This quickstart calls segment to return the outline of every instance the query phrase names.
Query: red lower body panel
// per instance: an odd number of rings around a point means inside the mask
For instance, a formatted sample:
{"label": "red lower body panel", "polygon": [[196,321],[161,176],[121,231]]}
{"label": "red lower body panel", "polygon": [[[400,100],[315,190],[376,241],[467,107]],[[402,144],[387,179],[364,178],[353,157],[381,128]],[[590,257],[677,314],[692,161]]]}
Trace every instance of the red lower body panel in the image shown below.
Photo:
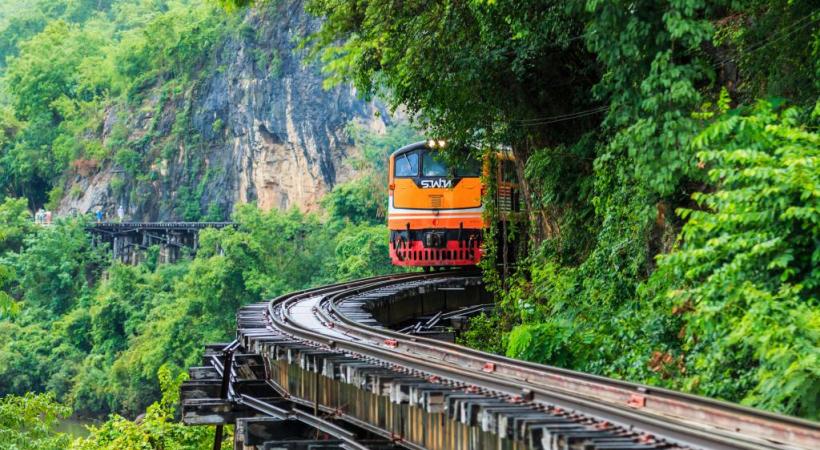
{"label": "red lower body panel", "polygon": [[445,246],[433,248],[425,247],[422,241],[418,240],[395,242],[390,245],[390,256],[393,264],[400,266],[469,266],[478,264],[481,257],[481,249],[480,244],[477,240],[465,241],[451,240],[447,241]]}

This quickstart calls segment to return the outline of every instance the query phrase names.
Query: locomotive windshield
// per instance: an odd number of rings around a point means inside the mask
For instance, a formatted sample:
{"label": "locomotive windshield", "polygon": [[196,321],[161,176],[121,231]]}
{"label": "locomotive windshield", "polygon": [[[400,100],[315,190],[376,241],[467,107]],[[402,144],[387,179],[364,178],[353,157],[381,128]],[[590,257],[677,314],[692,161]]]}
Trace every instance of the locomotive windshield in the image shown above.
{"label": "locomotive windshield", "polygon": [[394,163],[394,177],[456,177],[460,178],[471,177],[479,177],[481,174],[481,162],[472,155],[458,164],[456,168],[451,168],[449,164],[441,157],[434,152],[422,150],[420,151],[412,151],[401,153],[395,156]]}
{"label": "locomotive windshield", "polygon": [[455,168],[451,168],[443,158],[439,157],[434,152],[424,152],[422,159],[422,175],[426,177],[456,177],[460,178],[469,177],[479,177],[481,173],[481,164],[476,158],[471,155],[459,163]]}
{"label": "locomotive windshield", "polygon": [[446,177],[450,175],[449,169],[446,163],[442,160],[435,157],[435,155],[430,152],[424,152],[422,163],[422,168],[423,176],[428,177]]}

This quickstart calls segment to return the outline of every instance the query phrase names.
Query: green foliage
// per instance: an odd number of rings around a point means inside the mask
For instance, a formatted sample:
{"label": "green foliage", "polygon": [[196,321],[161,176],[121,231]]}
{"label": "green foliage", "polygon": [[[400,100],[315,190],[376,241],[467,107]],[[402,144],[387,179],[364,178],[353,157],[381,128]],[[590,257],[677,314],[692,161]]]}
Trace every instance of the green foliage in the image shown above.
{"label": "green foliage", "polygon": [[571,322],[565,320],[559,321],[552,320],[535,324],[527,324],[514,328],[508,337],[507,356],[526,360],[547,361],[559,366],[565,366],[571,363],[579,363],[579,356],[573,353],[572,341],[578,338],[574,334]]}
{"label": "green foliage", "polygon": [[276,49],[273,49],[268,62],[268,76],[272,78],[278,77],[281,73],[282,61],[282,57]]}
{"label": "green foliage", "polygon": [[[84,83],[84,77],[83,61],[101,48],[106,37],[97,30],[93,33],[68,23],[58,20],[49,23],[41,33],[20,44],[20,55],[10,59],[4,81],[7,86],[15,116],[23,123],[13,142],[8,142],[2,156],[2,165],[12,179],[3,188],[16,194],[26,195],[39,201],[43,201],[48,188],[42,189],[40,185],[48,186],[53,173],[62,171],[66,168],[73,151],[64,138],[58,141],[60,134],[66,127],[75,128],[79,125],[60,127],[64,121],[79,120],[77,116],[80,102],[87,101],[97,95],[96,87]],[[49,147],[55,143],[53,152]]]}
{"label": "green foliage", "polygon": [[330,217],[341,222],[351,221],[363,221],[375,224],[386,220],[386,205],[387,199],[384,193],[376,194],[373,189],[372,180],[365,178],[360,178],[337,186],[326,196],[322,200],[322,207],[329,213]]}
{"label": "green foliage", "polygon": [[[188,427],[176,420],[176,408],[179,401],[179,387],[188,376],[183,372],[175,377],[167,366],[163,366],[157,371],[162,393],[162,398],[148,407],[140,421],[130,421],[118,415],[112,415],[103,425],[90,427],[90,436],[75,441],[71,448],[75,450],[140,450],[163,449],[173,450],[211,448],[214,440],[212,427]],[[231,448],[231,440],[229,435],[223,442],[223,449]]]}
{"label": "green foliage", "polygon": [[[88,323],[82,313],[92,292],[91,282],[98,276],[104,257],[102,252],[91,248],[90,238],[83,229],[83,224],[75,221],[59,221],[52,226],[33,228],[30,223],[26,223],[27,234],[21,236],[19,248],[7,249],[0,257],[3,297],[22,301],[14,304],[17,313],[12,322],[0,321],[0,334],[3,338],[0,348],[0,358],[3,362],[0,377],[6,392],[20,394],[32,390],[42,390],[49,387],[60,395],[67,394],[83,352],[90,348],[83,336]],[[4,206],[20,202],[8,199]],[[53,359],[60,360],[62,364],[53,364]]]}
{"label": "green foliage", "polygon": [[121,195],[125,186],[125,181],[122,177],[116,176],[112,176],[109,185],[112,191],[116,195]]}
{"label": "green foliage", "polygon": [[0,399],[0,450],[62,450],[69,447],[70,439],[67,434],[55,432],[55,428],[61,419],[67,418],[70,414],[70,409],[55,402],[53,395],[49,394],[40,394],[28,393],[22,396],[8,395]]}
{"label": "green foliage", "polygon": [[[40,32],[45,26],[47,19],[43,13],[35,8],[30,4],[24,5],[8,2],[4,5],[6,10],[0,11],[0,16],[6,20],[0,20],[0,67],[5,66],[7,58],[18,55],[18,42],[25,41],[35,34]],[[16,12],[11,10],[16,8]]]}
{"label": "green foliage", "polygon": [[[511,145],[530,222],[531,252],[510,278],[493,270],[499,249],[487,248],[486,278],[501,298],[495,315],[476,318],[462,341],[498,353],[745,402],[750,405],[816,418],[818,399],[818,258],[817,99],[820,88],[820,36],[816,6],[809,0],[570,2],[526,0],[404,2],[309,0],[307,9],[324,18],[320,30],[305,43],[324,62],[329,85],[349,79],[365,95],[382,94],[394,108],[404,108],[430,135],[449,138],[446,158],[462,158],[465,148]],[[0,204],[0,384],[13,393],[48,389],[82,414],[137,414],[171,385],[171,372],[197,362],[202,343],[230,337],[237,307],[311,285],[387,272],[385,228],[385,155],[418,137],[410,127],[395,127],[379,137],[352,126],[349,133],[362,153],[350,163],[362,174],[335,187],[324,201],[325,215],[240,208],[233,215],[238,227],[203,232],[197,257],[174,265],[157,265],[156,249],[141,267],[111,266],[91,248],[79,222],[61,222],[50,228],[33,229],[25,209],[62,196],[58,174],[116,161],[130,177],[112,180],[114,192],[143,202],[159,172],[146,170],[154,158],[185,156],[183,171],[191,181],[168,206],[187,220],[222,218],[228,213],[203,195],[211,175],[198,155],[202,139],[191,132],[191,100],[199,74],[216,66],[216,51],[229,28],[250,41],[260,39],[249,24],[238,25],[205,1],[61,1],[0,5],[0,103],[0,195],[28,198]],[[150,407],[150,419],[137,424],[115,416],[80,448],[142,448],[152,443],[194,446],[208,437],[172,424],[173,398]],[[273,76],[281,66],[282,54],[255,52],[256,62]],[[157,143],[157,126],[165,117],[174,119],[169,138]],[[146,127],[127,120],[138,108],[153,114]],[[757,97],[787,97],[794,110],[758,101]],[[107,115],[116,118],[104,145],[100,134]],[[236,9],[249,1],[219,1]],[[500,231],[494,227],[486,233],[491,244]],[[211,131],[220,132],[225,125],[215,120]]]}
{"label": "green foliage", "polygon": [[469,324],[469,328],[458,336],[457,341],[459,344],[475,348],[480,348],[485,351],[497,354],[504,354],[506,350],[506,344],[504,341],[504,329],[502,321],[502,316],[498,314],[492,314],[488,315],[483,313],[481,315],[471,318]]}
{"label": "green foliage", "polygon": [[[680,249],[662,258],[651,282],[668,287],[664,295],[680,311],[684,311],[685,333],[680,346],[693,373],[683,385],[706,395],[741,400],[746,404],[818,418],[820,351],[820,312],[817,293],[820,284],[820,135],[806,128],[799,109],[793,108],[780,111],[770,102],[759,102],[749,113],[733,112],[722,116],[705,130],[693,143],[717,191],[692,195],[702,209],[682,209],[679,214],[689,219],[682,231]],[[733,373],[733,380],[724,379],[726,373]]]}
{"label": "green foliage", "polygon": [[[10,392],[23,393],[30,390],[52,390],[79,414],[97,415],[114,411],[136,416],[160,394],[154,376],[164,363],[177,370],[197,363],[201,355],[202,343],[225,340],[235,332],[235,310],[244,305],[318,284],[384,273],[393,269],[388,260],[385,226],[349,224],[342,228],[329,228],[316,216],[299,212],[261,211],[250,205],[238,209],[232,217],[238,227],[202,231],[197,258],[170,265],[157,265],[155,257],[140,266],[110,265],[101,280],[98,270],[106,266],[87,246],[88,239],[77,225],[62,223],[35,231],[25,237],[22,251],[6,255],[18,270],[10,281],[26,302],[23,310],[12,322],[0,321],[0,383]],[[23,268],[34,269],[24,276]]]}
{"label": "green foliage", "polygon": [[[443,1],[424,4],[377,1],[341,4],[331,0],[313,0],[307,3],[307,10],[326,18],[321,29],[309,39],[314,52],[324,62],[329,85],[350,79],[364,94],[384,93],[394,107],[403,107],[435,136],[445,136],[455,142],[474,141],[479,138],[493,142],[512,143],[514,152],[526,159],[527,149],[524,143],[529,135],[542,141],[545,136],[573,131],[559,124],[552,129],[522,127],[512,121],[563,113],[589,104],[580,97],[573,99],[570,94],[590,88],[592,59],[583,51],[580,41],[570,38],[582,30],[578,11],[555,2],[531,1],[507,1],[454,3]],[[571,89],[542,80],[562,80],[566,78],[575,80]]]}
{"label": "green foliage", "polygon": [[221,133],[223,130],[224,126],[223,122],[220,118],[216,118],[212,124],[212,131],[215,133]]}
{"label": "green foliage", "polygon": [[341,281],[382,274],[392,268],[389,256],[389,231],[382,225],[361,225],[347,227],[339,233],[336,239],[335,257],[332,261],[336,271],[330,273],[334,280]]}
{"label": "green foliage", "polygon": [[0,205],[0,254],[11,251],[19,251],[22,246],[24,238],[27,234],[31,233],[33,229],[33,224],[31,214],[29,213],[25,199],[6,198]]}
{"label": "green foliage", "polygon": [[[173,266],[159,266],[153,272],[144,267],[114,265],[109,269],[106,279],[97,287],[82,328],[70,333],[66,332],[62,338],[68,340],[72,336],[78,336],[70,343],[78,348],[89,346],[89,356],[83,359],[85,370],[70,381],[70,390],[66,397],[77,410],[89,415],[117,411],[123,414],[136,415],[158,395],[159,391],[153,376],[163,363],[145,359],[137,362],[132,361],[134,345],[149,325],[151,320],[157,320],[157,311],[172,301],[174,286],[187,272],[188,264],[180,264]],[[126,361],[134,364],[130,368],[125,365]]]}
{"label": "green foliage", "polygon": [[[4,290],[0,290],[0,318],[16,315],[19,311],[19,305],[12,296]],[[13,279],[13,273],[10,267],[0,264],[0,289],[6,289],[6,287]]]}
{"label": "green foliage", "polygon": [[75,220],[58,220],[53,226],[40,228],[25,237],[23,249],[18,253],[9,254],[7,260],[18,276],[12,291],[17,294],[29,305],[46,308],[56,314],[63,314],[90,294],[89,282],[94,279],[99,272],[104,256],[103,249],[92,249],[90,237],[83,228],[83,223]]}
{"label": "green foliage", "polygon": [[186,186],[182,186],[177,193],[177,210],[184,221],[198,221],[201,216],[200,196],[197,196],[195,191]]}
{"label": "green foliage", "polygon": [[208,206],[206,213],[202,218],[203,221],[221,221],[225,220],[228,215],[224,211],[223,207],[213,200]]}
{"label": "green foliage", "polygon": [[117,151],[114,157],[115,163],[121,167],[127,175],[134,176],[137,174],[141,164],[142,156],[134,150],[125,148]]}
{"label": "green foliage", "polygon": [[[806,417],[817,417],[817,278],[818,206],[817,135],[806,126],[807,112],[792,108],[784,111],[762,101],[751,112],[735,111],[720,117],[692,142],[713,188],[694,197],[699,203],[679,212],[688,221],[681,232],[679,249],[660,259],[659,267],[644,284],[645,265],[630,265],[626,252],[647,253],[645,238],[637,240],[631,236],[659,232],[650,228],[626,229],[628,214],[616,222],[603,221],[600,230],[614,225],[622,237],[606,248],[599,245],[577,266],[560,241],[547,240],[538,255],[531,256],[531,282],[517,281],[504,296],[502,306],[511,310],[517,324],[507,337],[507,355],[689,391]],[[661,218],[662,210],[645,208],[646,198],[619,199],[619,204],[644,209],[643,216]],[[654,238],[671,240],[671,236],[656,234]]]}
{"label": "green foliage", "polygon": [[[783,95],[802,107],[813,107],[820,85],[820,77],[815,76],[820,65],[817,59],[820,37],[817,24],[820,17],[816,4],[809,0],[777,0],[764,2],[758,1],[744,1],[744,8],[737,8],[744,14],[728,15],[725,20],[718,22],[715,41],[728,49],[726,57],[737,63],[742,71],[738,85],[733,87],[733,96],[751,104],[755,99]],[[748,23],[746,17],[754,17],[754,23]]]}
{"label": "green foliage", "polygon": [[[7,76],[7,80],[15,111],[21,119],[41,121],[43,125],[52,124],[60,120],[61,112],[55,102],[62,99],[72,98],[80,88],[79,68],[82,61],[100,47],[103,36],[85,33],[77,27],[61,21],[53,21],[41,33],[21,45],[21,54],[10,61]],[[81,92],[86,95],[93,95],[93,92]]]}
{"label": "green foliage", "polygon": [[[0,383],[3,387],[3,393],[22,395],[29,391],[40,390],[46,385],[49,374],[49,366],[51,362],[51,351],[53,347],[53,340],[44,327],[36,324],[19,324],[3,320],[0,324],[0,377]],[[16,320],[21,321],[26,317],[21,313]]]}
{"label": "green foliage", "polygon": [[[0,206],[0,216],[7,218],[0,243],[5,253],[0,256],[5,291],[23,306],[12,320],[0,320],[0,384],[10,393],[50,390],[78,414],[90,416],[114,412],[135,417],[161,395],[155,376],[164,365],[175,371],[198,363],[204,342],[225,341],[235,332],[235,310],[244,305],[315,285],[385,273],[394,269],[388,261],[387,230],[372,210],[335,209],[324,217],[295,210],[263,212],[251,204],[237,208],[232,217],[237,226],[201,232],[197,257],[172,264],[158,264],[158,248],[148,249],[145,263],[131,267],[106,260],[102,249],[93,249],[80,221],[59,221],[51,227],[33,227],[28,216],[25,200],[8,200]],[[383,161],[392,140],[411,132],[401,126],[378,138],[357,130],[356,140],[370,143],[363,147],[360,178],[337,187],[341,193],[351,192],[352,185],[363,198],[377,198],[385,183],[369,183],[384,176]],[[110,437],[115,447],[117,435],[135,433],[132,423],[118,418],[106,425],[104,441]],[[192,212],[199,214],[199,203],[205,183],[186,193]],[[215,202],[207,213],[214,219],[225,218]]]}
{"label": "green foliage", "polygon": [[541,252],[549,254],[565,265],[574,266],[583,262],[595,244],[595,235],[600,229],[600,218],[596,216],[592,200],[595,194],[595,177],[591,176],[593,171],[593,162],[597,144],[590,133],[568,148],[562,145],[543,148],[533,152],[526,165],[525,174],[530,181],[534,193],[538,195],[532,199],[533,207],[543,212],[544,221],[548,223],[552,234],[542,244]]}
{"label": "green foliage", "polygon": [[63,186],[55,186],[49,191],[48,196],[48,200],[45,205],[45,209],[53,211],[58,209],[60,201],[63,199],[65,193]]}

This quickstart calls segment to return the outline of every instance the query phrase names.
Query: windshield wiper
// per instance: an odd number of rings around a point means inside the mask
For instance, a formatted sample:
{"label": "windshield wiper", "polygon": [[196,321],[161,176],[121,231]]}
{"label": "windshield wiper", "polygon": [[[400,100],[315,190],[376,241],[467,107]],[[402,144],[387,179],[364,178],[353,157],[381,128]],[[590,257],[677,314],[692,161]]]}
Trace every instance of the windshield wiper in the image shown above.
{"label": "windshield wiper", "polygon": [[[412,164],[407,156],[407,153],[402,153],[402,155],[406,161],[408,165],[408,166],[411,170],[413,169]],[[416,171],[415,170],[417,176],[417,169]]]}

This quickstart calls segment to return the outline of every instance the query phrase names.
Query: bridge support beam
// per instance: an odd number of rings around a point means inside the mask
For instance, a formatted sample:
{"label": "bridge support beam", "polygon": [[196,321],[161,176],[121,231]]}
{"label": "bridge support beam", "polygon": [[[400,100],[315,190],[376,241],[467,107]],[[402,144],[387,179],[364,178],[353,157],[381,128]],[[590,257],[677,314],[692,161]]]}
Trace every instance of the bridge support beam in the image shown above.
{"label": "bridge support beam", "polygon": [[145,260],[147,250],[154,245],[159,246],[158,263],[173,263],[186,254],[194,255],[199,247],[198,233],[205,228],[223,228],[234,224],[230,222],[161,222],[157,223],[125,222],[120,223],[102,222],[88,226],[86,230],[93,235],[93,245],[109,244],[113,258],[128,264],[138,264]]}

